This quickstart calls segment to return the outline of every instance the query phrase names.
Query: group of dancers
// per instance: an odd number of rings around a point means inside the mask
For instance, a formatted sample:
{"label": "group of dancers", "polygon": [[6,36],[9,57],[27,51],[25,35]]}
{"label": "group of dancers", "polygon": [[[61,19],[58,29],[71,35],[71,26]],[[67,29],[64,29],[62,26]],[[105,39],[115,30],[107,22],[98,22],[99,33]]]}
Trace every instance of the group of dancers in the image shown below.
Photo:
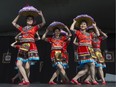
{"label": "group of dancers", "polygon": [[[31,15],[27,15],[26,18],[26,24],[28,24],[24,27],[23,27],[17,23],[18,19],[23,15],[20,14],[14,19],[12,23],[14,27],[16,27],[20,32],[15,38],[15,42],[12,43],[11,46],[18,49],[18,51],[16,65],[18,67],[19,73],[21,76],[21,83],[20,81],[19,85],[29,85],[30,83],[29,79],[30,73],[30,65],[32,61],[36,61],[40,60],[39,56],[38,55],[38,51],[35,42],[36,40],[40,40],[41,39],[50,43],[51,45],[51,52],[50,57],[53,64],[51,65],[56,68],[56,70],[53,74],[51,78],[48,83],[51,84],[58,84],[54,82],[55,78],[59,76],[60,75],[63,83],[70,83],[80,85],[82,84],[77,80],[80,78],[84,76],[86,76],[86,77],[83,82],[86,84],[90,84],[97,85],[98,83],[96,80],[95,75],[96,71],[98,72],[102,81],[102,84],[106,84],[106,82],[104,78],[104,75],[103,68],[105,68],[105,61],[103,56],[102,55],[100,47],[101,43],[101,41],[107,38],[107,36],[102,30],[98,28],[94,20],[91,16],[87,15],[80,15],[73,19],[73,23],[71,25],[70,29],[64,24],[60,22],[55,21],[50,24],[41,38],[40,37],[38,33],[38,30],[42,28],[45,24],[46,22],[44,17],[42,11],[40,11],[39,10],[38,15],[40,15],[42,19],[42,23],[38,24],[35,24],[35,17]],[[78,62],[80,69],[76,76],[70,81],[67,75],[65,70],[70,66],[68,66],[69,54],[67,51],[68,44],[70,43],[71,39],[71,37],[74,33],[75,38],[73,42],[76,47],[75,53],[75,60]],[[50,32],[54,33],[52,37],[47,37],[47,34]],[[35,38],[35,35],[37,35],[37,38]]]}

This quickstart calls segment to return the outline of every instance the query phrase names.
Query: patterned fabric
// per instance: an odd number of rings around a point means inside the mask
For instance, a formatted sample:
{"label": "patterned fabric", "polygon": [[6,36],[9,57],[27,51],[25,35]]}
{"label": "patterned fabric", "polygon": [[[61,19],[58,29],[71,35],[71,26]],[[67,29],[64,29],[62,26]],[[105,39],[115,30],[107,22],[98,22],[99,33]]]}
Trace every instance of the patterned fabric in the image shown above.
{"label": "patterned fabric", "polygon": [[79,41],[78,44],[83,43],[90,44],[91,46],[92,42],[90,41],[92,41],[92,37],[93,37],[92,33],[90,34],[86,32],[80,31],[82,30],[77,30],[75,33],[75,34]]}
{"label": "patterned fabric", "polygon": [[92,59],[88,58],[90,59],[81,60],[78,62],[81,66],[82,65],[87,63],[91,63],[94,62],[95,64],[95,60],[93,59]]}
{"label": "patterned fabric", "polygon": [[65,69],[66,67],[68,64],[67,65],[68,61],[68,54],[66,48],[67,50],[67,42],[68,38],[66,36],[62,36],[58,38],[53,37],[51,38],[47,38],[47,41],[52,44],[50,45],[52,46],[51,49],[51,59],[53,63],[53,66],[56,67],[58,63],[59,64],[60,63]]}
{"label": "patterned fabric", "polygon": [[95,63],[95,67],[99,68],[98,67],[106,68],[106,64],[102,63],[95,62],[97,63]]}
{"label": "patterned fabric", "polygon": [[30,48],[28,52],[28,56],[29,60],[32,60],[30,61],[35,60],[39,60],[40,58],[39,57],[37,48],[35,43],[31,42],[30,43]]}
{"label": "patterned fabric", "polygon": [[20,46],[19,50],[20,48],[20,50],[29,51],[30,47],[30,44],[28,43],[24,43]]}
{"label": "patterned fabric", "polygon": [[50,44],[51,42],[52,48],[51,47],[52,51],[54,49],[62,49],[62,48],[64,44],[64,40],[65,42],[68,38],[64,36],[62,36],[58,38],[53,37],[51,38],[47,38],[47,40]]}
{"label": "patterned fabric", "polygon": [[23,62],[24,63],[25,63],[29,61],[28,59],[20,58],[22,57],[17,57],[17,60],[19,60]]}
{"label": "patterned fabric", "polygon": [[101,52],[99,51],[95,51],[95,52],[97,59],[98,62],[103,63],[105,62],[105,60]]}
{"label": "patterned fabric", "polygon": [[67,54],[62,51],[64,50],[52,50],[51,53],[51,60],[55,60],[53,61],[57,62],[61,61],[60,62],[65,60],[65,62],[67,58]]}
{"label": "patterned fabric", "polygon": [[39,59],[37,48],[35,43],[32,42],[28,43],[23,43],[20,45],[18,45],[15,47],[19,49],[18,56],[19,57],[23,58],[24,59],[29,59],[31,61],[35,60],[39,60],[40,58]]}
{"label": "patterned fabric", "polygon": [[90,53],[92,58],[96,59],[97,58],[95,54],[94,49],[92,47],[88,47]]}
{"label": "patterned fabric", "polygon": [[93,48],[100,48],[101,42],[103,39],[103,37],[96,37],[98,38],[93,38],[92,43]]}
{"label": "patterned fabric", "polygon": [[78,62],[80,65],[83,64],[94,62],[96,61],[92,58],[96,58],[94,51],[92,48],[92,38],[93,36],[91,32],[89,35],[89,33],[81,31],[82,30],[77,30],[75,33],[76,36],[78,40],[78,44],[79,44],[77,48],[78,57],[78,59],[79,57]]}
{"label": "patterned fabric", "polygon": [[26,46],[25,45],[26,44],[28,44],[28,59],[31,61],[35,60],[39,60],[38,52],[35,42],[34,38],[35,34],[39,29],[39,27],[37,26],[31,27],[33,26],[26,26],[24,27],[20,26],[19,29],[21,32],[21,37],[20,42],[22,42],[22,45],[21,46],[23,46],[23,44],[25,47],[22,47],[22,50],[23,49],[27,49],[27,45]]}
{"label": "patterned fabric", "polygon": [[62,62],[55,62],[52,66],[56,68],[58,68],[57,65],[60,64],[62,65],[64,69],[70,68],[69,67],[68,63]]}
{"label": "patterned fabric", "polygon": [[101,52],[100,45],[101,47],[101,41],[105,38],[101,37],[95,37],[97,38],[93,38],[92,43],[95,53],[95,54],[97,58],[97,60],[95,66],[98,67],[106,68],[106,66],[104,62],[105,62],[105,60]]}
{"label": "patterned fabric", "polygon": [[34,41],[34,37],[35,33],[39,30],[38,26],[30,27],[30,28],[27,26],[23,28],[21,25],[18,29],[21,31],[22,36],[22,40],[20,41],[25,42],[31,42],[32,41],[33,42]]}

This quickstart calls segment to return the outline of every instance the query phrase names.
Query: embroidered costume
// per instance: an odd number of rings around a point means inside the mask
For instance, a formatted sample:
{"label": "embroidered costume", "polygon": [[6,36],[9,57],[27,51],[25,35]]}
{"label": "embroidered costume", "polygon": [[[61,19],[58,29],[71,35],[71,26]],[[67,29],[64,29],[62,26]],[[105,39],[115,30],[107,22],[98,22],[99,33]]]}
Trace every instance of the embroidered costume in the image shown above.
{"label": "embroidered costume", "polygon": [[77,39],[78,37],[78,42],[79,40],[77,50],[79,58],[79,64],[84,64],[90,62],[94,62],[94,59],[92,58],[96,58],[95,53],[94,55],[94,50],[92,48],[92,37],[93,35],[86,32],[87,33],[82,32],[84,31],[78,30],[75,32]]}
{"label": "embroidered costume", "polygon": [[47,38],[47,40],[50,44],[51,42],[51,59],[53,62],[54,63],[53,66],[56,67],[56,65],[60,63],[62,65],[63,65],[64,68],[67,68],[68,59],[67,61],[68,57],[69,56],[65,53],[67,52],[66,49],[66,42],[68,38],[64,36],[60,36],[59,38],[51,37],[53,38]]}
{"label": "embroidered costume", "polygon": [[96,68],[97,67],[104,67],[102,68],[106,67],[105,62],[104,64],[105,60],[101,52],[100,45],[101,45],[101,41],[105,38],[103,37],[95,37],[97,38],[93,38],[92,43],[95,53],[95,54],[97,58]]}
{"label": "embroidered costume", "polygon": [[20,41],[23,45],[24,44],[26,43],[30,45],[29,46],[28,56],[29,60],[39,60],[39,58],[37,48],[35,42],[34,36],[35,34],[39,29],[39,27],[38,26],[30,27],[27,26],[23,28],[23,27],[20,26],[18,29],[19,29],[21,33],[21,37]]}

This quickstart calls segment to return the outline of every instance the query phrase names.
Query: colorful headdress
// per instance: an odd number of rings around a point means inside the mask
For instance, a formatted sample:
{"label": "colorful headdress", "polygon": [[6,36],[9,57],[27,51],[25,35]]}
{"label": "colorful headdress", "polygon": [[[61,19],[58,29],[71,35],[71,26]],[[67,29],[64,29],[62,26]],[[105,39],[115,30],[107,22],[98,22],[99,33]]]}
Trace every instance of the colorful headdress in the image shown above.
{"label": "colorful headdress", "polygon": [[24,7],[23,8],[19,10],[19,14],[23,15],[24,16],[32,15],[33,16],[38,16],[39,9],[38,11],[35,7],[31,6],[26,6]]}
{"label": "colorful headdress", "polygon": [[66,25],[60,22],[54,21],[56,22],[53,22],[49,25],[47,29],[50,29],[48,30],[53,31],[55,28],[64,29]]}
{"label": "colorful headdress", "polygon": [[80,15],[75,18],[76,22],[75,27],[79,27],[81,22],[84,21],[86,21],[88,26],[88,27],[92,26],[92,23],[94,23],[94,19],[90,16],[86,14],[81,14],[83,15]]}

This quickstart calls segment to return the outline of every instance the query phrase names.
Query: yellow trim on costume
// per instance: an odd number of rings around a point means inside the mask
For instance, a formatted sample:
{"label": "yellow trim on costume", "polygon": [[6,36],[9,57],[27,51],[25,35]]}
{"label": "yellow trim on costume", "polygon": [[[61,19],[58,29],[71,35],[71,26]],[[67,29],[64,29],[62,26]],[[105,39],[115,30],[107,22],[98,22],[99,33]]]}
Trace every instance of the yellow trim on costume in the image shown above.
{"label": "yellow trim on costume", "polygon": [[24,48],[20,48],[20,50],[27,51],[28,51],[28,50]]}
{"label": "yellow trim on costume", "polygon": [[80,54],[80,56],[89,56],[91,54]]}
{"label": "yellow trim on costume", "polygon": [[20,47],[21,50],[28,51],[30,47],[30,44],[29,43],[25,43],[21,45],[23,46]]}
{"label": "yellow trim on costume", "polygon": [[55,59],[58,61],[62,60],[61,59],[61,51],[55,51]]}
{"label": "yellow trim on costume", "polygon": [[101,52],[100,51],[96,51],[95,53],[97,57],[99,62],[105,62],[104,58],[103,57]]}
{"label": "yellow trim on costume", "polygon": [[94,52],[93,48],[89,47],[88,48],[92,57],[93,58],[97,58]]}

